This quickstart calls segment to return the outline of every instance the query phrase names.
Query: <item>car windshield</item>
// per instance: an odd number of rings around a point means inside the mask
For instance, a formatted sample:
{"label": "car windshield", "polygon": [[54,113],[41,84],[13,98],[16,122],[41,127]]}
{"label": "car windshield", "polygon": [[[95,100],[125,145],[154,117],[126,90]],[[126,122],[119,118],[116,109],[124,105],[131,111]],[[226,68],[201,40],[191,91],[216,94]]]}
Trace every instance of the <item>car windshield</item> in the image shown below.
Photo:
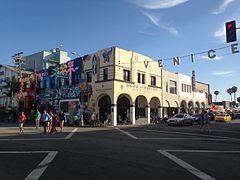
{"label": "car windshield", "polygon": [[184,116],[185,115],[181,115],[177,114],[178,115],[174,115],[174,118],[183,118]]}

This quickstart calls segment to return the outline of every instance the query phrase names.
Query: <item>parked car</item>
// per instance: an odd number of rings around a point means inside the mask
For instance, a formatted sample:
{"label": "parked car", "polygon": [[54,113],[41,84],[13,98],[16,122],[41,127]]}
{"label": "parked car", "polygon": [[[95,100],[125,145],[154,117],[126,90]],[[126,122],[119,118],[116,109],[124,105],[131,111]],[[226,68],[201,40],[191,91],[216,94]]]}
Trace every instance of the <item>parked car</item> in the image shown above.
{"label": "parked car", "polygon": [[228,122],[230,123],[232,118],[231,117],[229,114],[217,114],[215,117],[215,122],[219,121]]}
{"label": "parked car", "polygon": [[167,123],[169,126],[174,125],[178,125],[182,126],[183,125],[188,124],[192,125],[193,123],[193,119],[194,121],[193,117],[188,114],[184,113],[182,114],[176,114],[171,118],[167,120]]}

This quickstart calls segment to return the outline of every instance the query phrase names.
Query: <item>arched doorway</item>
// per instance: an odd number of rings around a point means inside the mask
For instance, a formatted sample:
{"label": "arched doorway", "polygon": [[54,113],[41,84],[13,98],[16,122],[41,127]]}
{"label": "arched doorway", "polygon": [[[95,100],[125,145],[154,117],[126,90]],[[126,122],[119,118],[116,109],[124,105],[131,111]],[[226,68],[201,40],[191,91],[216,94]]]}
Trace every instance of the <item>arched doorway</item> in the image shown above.
{"label": "arched doorway", "polygon": [[195,107],[196,105],[195,109],[195,113],[198,114],[200,113],[200,103],[199,102],[195,102]]}
{"label": "arched doorway", "polygon": [[182,113],[187,113],[187,105],[186,101],[182,100],[181,102],[180,111]]}
{"label": "arched doorway", "polygon": [[160,106],[160,101],[157,97],[153,97],[152,99],[151,97],[150,104],[150,110],[151,114],[156,115],[158,115],[158,109]]}
{"label": "arched doorway", "polygon": [[126,96],[122,96],[118,98],[117,103],[117,124],[126,124],[126,122],[130,122],[130,101]]}
{"label": "arched doorway", "polygon": [[194,106],[192,101],[189,101],[188,104],[188,112],[189,114],[193,114],[194,112]]}
{"label": "arched doorway", "polygon": [[109,96],[110,95],[105,95],[101,97],[98,102],[99,112],[99,120],[103,123],[107,118],[107,114],[108,116],[111,112],[111,100]]}
{"label": "arched doorway", "polygon": [[138,96],[136,99],[135,104],[135,110],[136,124],[147,124],[147,117],[146,106],[148,105],[146,97],[142,96]]}

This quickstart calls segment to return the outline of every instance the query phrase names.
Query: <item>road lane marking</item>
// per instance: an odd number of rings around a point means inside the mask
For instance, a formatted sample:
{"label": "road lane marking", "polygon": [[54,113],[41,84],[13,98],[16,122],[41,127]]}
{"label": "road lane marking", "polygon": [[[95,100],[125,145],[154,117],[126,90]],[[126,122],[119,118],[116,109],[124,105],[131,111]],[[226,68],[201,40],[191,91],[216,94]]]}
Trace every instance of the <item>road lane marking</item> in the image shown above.
{"label": "road lane marking", "polygon": [[203,180],[216,180],[216,179],[199,170],[186,162],[171,154],[164,150],[159,150],[157,151],[166,157],[173,161],[180,166],[184,168],[191,173]]}
{"label": "road lane marking", "polygon": [[72,130],[72,132],[67,135],[64,139],[70,139],[78,129],[79,128],[76,128]]}
{"label": "road lane marking", "polygon": [[212,141],[240,141],[240,139],[224,139],[208,138],[161,138],[155,137],[157,138],[139,138],[137,139],[144,140],[197,140]]}
{"label": "road lane marking", "polygon": [[71,138],[78,129],[79,128],[76,128],[72,130],[69,134],[64,137],[54,138],[55,137],[51,138],[0,138],[0,141],[43,141],[58,140],[67,140]]}
{"label": "road lane marking", "polygon": [[240,153],[240,151],[232,151],[218,150],[175,150],[169,149],[169,150],[167,149],[163,149],[165,150],[160,150],[160,151],[175,152],[183,152],[190,153],[188,152],[193,153]]}
{"label": "road lane marking", "polygon": [[38,165],[24,180],[36,180],[40,178],[40,177],[47,168],[51,162],[52,162],[56,155],[57,155],[58,151],[0,151],[0,154],[37,154],[48,153],[48,154]]}
{"label": "road lane marking", "polygon": [[115,128],[115,129],[128,136],[132,138],[133,139],[139,139],[137,137],[133,135],[128,132],[125,131],[118,128]]}
{"label": "road lane marking", "polygon": [[183,132],[179,132],[173,131],[175,132],[160,130],[151,130],[141,129],[137,130],[135,129],[133,130],[132,128],[131,130],[135,131],[139,131],[154,132],[162,133],[171,134],[178,134],[183,135],[198,136],[203,137],[218,138],[225,139],[234,140],[238,140],[236,141],[240,140],[240,139],[236,138],[227,137],[223,136],[207,135],[203,134],[189,133],[185,132],[187,133]]}
{"label": "road lane marking", "polygon": [[59,152],[55,151],[51,151],[38,165],[24,180],[36,180],[40,178],[40,177],[47,168],[49,165],[53,160],[57,154]]}

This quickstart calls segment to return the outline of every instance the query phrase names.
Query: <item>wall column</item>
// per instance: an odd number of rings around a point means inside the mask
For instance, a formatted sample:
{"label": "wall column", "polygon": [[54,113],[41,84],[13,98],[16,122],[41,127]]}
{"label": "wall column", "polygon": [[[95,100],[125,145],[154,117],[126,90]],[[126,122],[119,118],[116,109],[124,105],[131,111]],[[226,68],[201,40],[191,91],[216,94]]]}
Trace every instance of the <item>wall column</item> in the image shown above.
{"label": "wall column", "polygon": [[133,103],[130,107],[130,120],[134,126],[135,124],[135,103]]}
{"label": "wall column", "polygon": [[111,112],[112,118],[111,116],[112,121],[113,122],[111,122],[113,126],[117,126],[117,108],[116,104],[112,104],[111,107]]}
{"label": "wall column", "polygon": [[147,124],[150,124],[150,105],[149,105],[145,107],[145,109],[147,117]]}
{"label": "wall column", "polygon": [[158,116],[159,118],[163,118],[163,111],[162,113],[163,109],[163,108],[159,106],[158,107]]}

